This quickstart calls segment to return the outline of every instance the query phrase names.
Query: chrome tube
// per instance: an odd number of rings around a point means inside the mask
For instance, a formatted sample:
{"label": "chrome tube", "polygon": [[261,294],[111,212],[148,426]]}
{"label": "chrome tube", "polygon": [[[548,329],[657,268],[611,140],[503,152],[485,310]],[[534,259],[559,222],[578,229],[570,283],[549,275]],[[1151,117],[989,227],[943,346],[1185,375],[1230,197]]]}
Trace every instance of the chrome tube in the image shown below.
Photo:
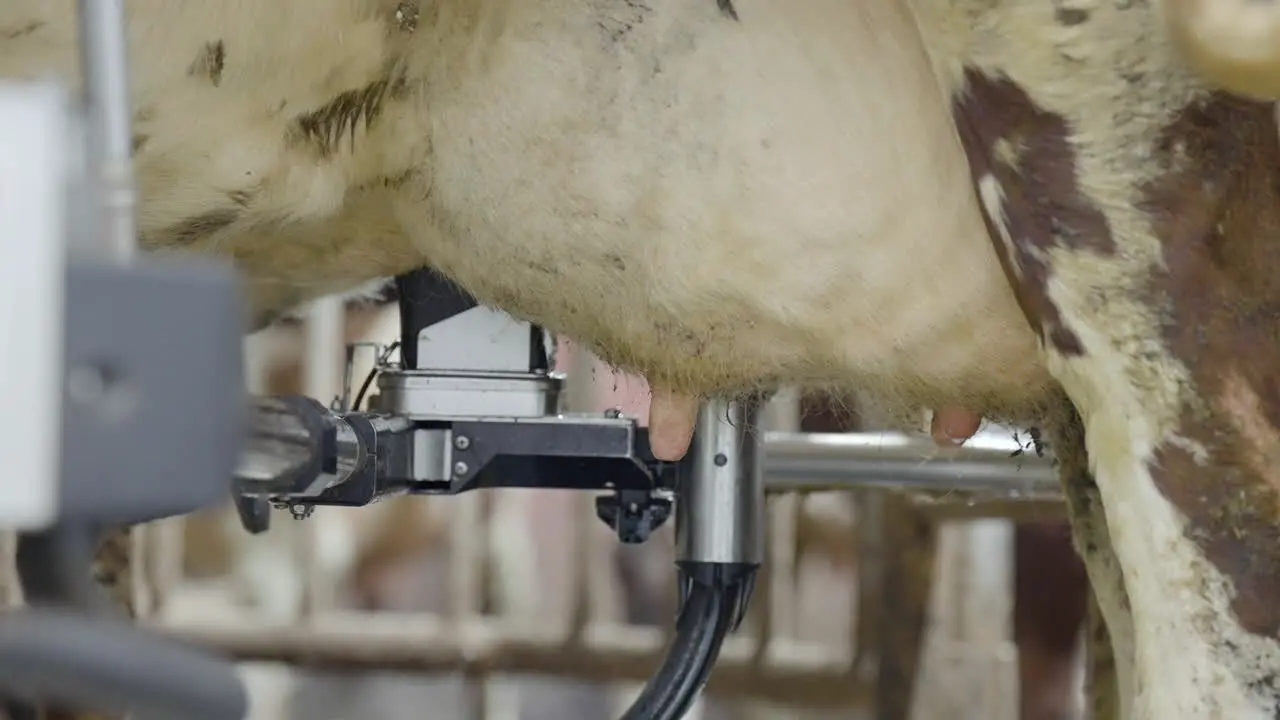
{"label": "chrome tube", "polygon": [[951,493],[1009,499],[1060,498],[1059,482],[1048,458],[1037,456],[1034,450],[1021,450],[1012,437],[977,436],[959,448],[941,448],[928,438],[896,433],[764,433],[764,474],[768,493],[866,488],[880,488],[912,492]]}
{"label": "chrome tube", "polygon": [[124,0],[79,0],[81,62],[85,110],[86,162],[90,181],[88,190],[93,193],[93,211],[89,227],[97,242],[92,245],[114,260],[129,262],[136,251],[137,239],[135,212],[136,199],[132,168],[131,98],[128,73],[128,49]]}
{"label": "chrome tube", "polygon": [[[342,483],[364,462],[367,451],[354,431],[344,419],[310,399],[288,396],[284,397],[251,397],[249,403],[248,431],[235,472],[235,488],[240,494],[273,497],[311,497]],[[333,432],[333,446],[327,449],[322,436]]]}
{"label": "chrome tube", "polygon": [[694,462],[690,477],[682,479],[677,495],[676,512],[677,561],[736,564],[760,564],[764,553],[764,505],[755,408],[748,409],[739,401],[711,400],[701,407],[694,437]]}

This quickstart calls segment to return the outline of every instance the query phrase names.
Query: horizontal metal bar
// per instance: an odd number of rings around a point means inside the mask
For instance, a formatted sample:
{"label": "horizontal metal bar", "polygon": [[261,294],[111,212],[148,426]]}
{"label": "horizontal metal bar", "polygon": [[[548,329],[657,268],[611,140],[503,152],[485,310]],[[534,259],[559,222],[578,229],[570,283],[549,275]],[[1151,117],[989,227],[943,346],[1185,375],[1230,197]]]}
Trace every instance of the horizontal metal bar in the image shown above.
{"label": "horizontal metal bar", "polygon": [[926,497],[912,496],[913,508],[926,517],[936,522],[961,521],[996,518],[1010,520],[1016,523],[1064,522],[1068,519],[1065,503],[1059,498],[1023,498],[1015,500],[996,498],[978,498],[970,495],[967,499],[950,499],[936,500],[931,496]]}
{"label": "horizontal metal bar", "polygon": [[1057,500],[1061,498],[1058,481],[1048,458],[1037,456],[1034,450],[1023,451],[1013,438],[992,434],[977,435],[962,446],[953,448],[940,447],[930,439],[899,433],[796,433],[766,432],[764,469],[767,491],[774,493],[869,488],[879,488],[911,493],[925,493],[965,500]]}
{"label": "horizontal metal bar", "polygon": [[[312,669],[438,672],[484,677],[500,674],[525,674],[567,677],[594,682],[644,682],[660,663],[664,633],[658,629],[592,622],[577,643],[568,641],[565,634],[552,629],[516,627],[495,618],[453,619],[423,614],[368,614],[334,611],[312,617],[308,622],[296,625],[266,624],[239,617],[151,624],[166,635],[226,653],[241,661],[279,662]],[[868,704],[873,690],[851,665],[851,653],[840,654],[818,643],[773,639],[761,662],[754,662],[755,639],[737,634],[726,641],[708,688],[714,694],[800,704],[809,708],[848,708]]]}

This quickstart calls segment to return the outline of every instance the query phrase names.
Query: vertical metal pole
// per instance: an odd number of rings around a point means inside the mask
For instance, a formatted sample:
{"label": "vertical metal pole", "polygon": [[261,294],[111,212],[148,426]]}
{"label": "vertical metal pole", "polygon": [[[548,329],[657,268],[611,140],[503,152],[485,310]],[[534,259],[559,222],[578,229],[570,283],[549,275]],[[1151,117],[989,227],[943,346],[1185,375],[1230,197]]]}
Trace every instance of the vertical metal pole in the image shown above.
{"label": "vertical metal pole", "polygon": [[137,232],[134,214],[136,202],[132,164],[131,97],[128,76],[128,49],[126,23],[123,0],[79,0],[81,63],[84,88],[86,158],[94,209],[90,222],[93,244],[109,259],[129,263],[137,250]]}
{"label": "vertical metal pole", "polygon": [[[342,298],[330,296],[313,301],[307,312],[305,322],[302,389],[303,393],[327,405],[340,394],[345,340],[346,308]],[[342,515],[343,508],[317,508],[310,522],[304,523],[295,537],[299,543],[295,548],[302,571],[301,582],[303,595],[301,608],[303,619],[310,622],[317,612],[332,610],[336,602],[336,588],[331,585],[332,578],[321,570],[330,563],[320,555],[330,544],[325,542],[324,534],[334,532],[338,524],[347,524],[347,518]]]}
{"label": "vertical metal pole", "polygon": [[[86,213],[83,242],[87,250],[110,261],[126,264],[132,261],[137,248],[137,234],[134,214],[136,203],[132,167],[131,97],[128,79],[128,44],[123,0],[78,0],[84,117],[84,158],[88,182],[80,190],[89,195],[80,212]],[[136,527],[129,530],[131,605],[144,616],[150,608],[150,595],[145,590],[146,547],[141,529]]]}

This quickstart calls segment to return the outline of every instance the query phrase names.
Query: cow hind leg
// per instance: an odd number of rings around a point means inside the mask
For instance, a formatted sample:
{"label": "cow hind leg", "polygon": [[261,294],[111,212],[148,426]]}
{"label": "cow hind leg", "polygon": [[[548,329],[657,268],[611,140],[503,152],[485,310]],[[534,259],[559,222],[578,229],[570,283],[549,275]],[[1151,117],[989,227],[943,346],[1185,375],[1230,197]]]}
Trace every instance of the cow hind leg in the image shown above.
{"label": "cow hind leg", "polygon": [[[1096,720],[1119,720],[1122,716],[1122,696],[1119,689],[1115,647],[1096,595],[1091,594],[1088,599],[1086,625],[1087,636],[1085,658],[1086,717]],[[1132,675],[1132,656],[1128,666],[1130,675]]]}
{"label": "cow hind leg", "polygon": [[1266,476],[1273,466],[1254,460],[1253,442],[1280,444],[1280,435],[1257,408],[1259,388],[1240,378],[1233,387],[1230,370],[1200,370],[1227,380],[1225,386],[1191,384],[1191,373],[1178,379],[1179,365],[1149,340],[1141,355],[1121,349],[1133,339],[1104,335],[1119,327],[1120,317],[1090,323],[1084,307],[1073,313],[1068,298],[1105,296],[1130,313],[1144,308],[1118,301],[1125,296],[1115,288],[1088,287],[1091,281],[1072,273],[1084,285],[1057,302],[1080,343],[1073,355],[1050,350],[1051,365],[1080,411],[1096,495],[1079,472],[1080,487],[1068,487],[1076,531],[1115,650],[1122,717],[1131,720],[1182,718],[1262,720],[1280,713],[1280,648],[1276,604],[1280,599],[1280,549],[1275,531],[1276,488]]}
{"label": "cow hind leg", "polygon": [[[1074,509],[1078,536],[1102,537],[1101,526],[1086,533],[1086,518],[1101,518],[1121,573],[1132,622],[1133,674],[1125,680],[1126,658],[1117,652],[1123,718],[1131,720],[1200,719],[1262,720],[1280,717],[1280,402],[1280,242],[1280,140],[1272,105],[1205,91],[1157,61],[1149,67],[1161,80],[1125,75],[1119,64],[1131,42],[1087,28],[1074,35],[1091,53],[1090,76],[1075,65],[1015,80],[972,69],[957,102],[958,125],[991,237],[1024,312],[1043,344],[1047,366],[1078,410],[1101,511]],[[1122,647],[1122,596],[1107,598],[1100,553],[1087,561],[1116,648]],[[1089,94],[1098,86],[1127,88],[1126,92]],[[1120,19],[1096,20],[1116,32]],[[1140,21],[1149,7],[1131,3]]]}
{"label": "cow hind leg", "polygon": [[[1232,579],[1218,569],[1194,539],[1195,529],[1175,505],[1164,497],[1153,467],[1160,465],[1158,452],[1117,427],[1121,420],[1094,420],[1103,427],[1091,444],[1106,532],[1112,542],[1114,555],[1095,553],[1088,562],[1095,578],[1117,564],[1124,581],[1110,585],[1094,580],[1099,605],[1106,620],[1116,663],[1122,717],[1146,720],[1169,717],[1204,718],[1273,718],[1277,701],[1269,679],[1280,664],[1280,650],[1271,636],[1245,629],[1232,605]],[[1186,478],[1199,476],[1188,467]],[[1132,659],[1124,646],[1132,642]],[[1132,640],[1122,637],[1126,629],[1132,633]]]}
{"label": "cow hind leg", "polygon": [[1085,563],[1090,589],[1087,623],[1086,659],[1086,701],[1091,720],[1119,720],[1126,716],[1122,709],[1122,697],[1133,697],[1134,641],[1132,619],[1123,577],[1107,525],[1103,503],[1088,464],[1083,427],[1075,410],[1064,397],[1055,406],[1055,418],[1051,424],[1049,443],[1054,453],[1071,523],[1074,546]]}
{"label": "cow hind leg", "polygon": [[[1057,449],[1076,541],[1084,558],[1110,640],[1119,707],[1106,695],[1106,677],[1101,678],[1103,694],[1092,699],[1097,717],[1148,720],[1171,718],[1262,720],[1280,714],[1280,644],[1276,639],[1274,603],[1280,600],[1275,532],[1262,530],[1257,515],[1273,508],[1266,482],[1245,480],[1236,448],[1219,438],[1232,432],[1232,418],[1218,417],[1215,432],[1187,433],[1194,411],[1181,404],[1162,430],[1158,417],[1158,394],[1117,382],[1117,369],[1143,361],[1116,353],[1114,339],[1093,338],[1078,357],[1049,354],[1081,415],[1088,460],[1067,443]],[[1073,331],[1086,338],[1084,322],[1075,322]]]}

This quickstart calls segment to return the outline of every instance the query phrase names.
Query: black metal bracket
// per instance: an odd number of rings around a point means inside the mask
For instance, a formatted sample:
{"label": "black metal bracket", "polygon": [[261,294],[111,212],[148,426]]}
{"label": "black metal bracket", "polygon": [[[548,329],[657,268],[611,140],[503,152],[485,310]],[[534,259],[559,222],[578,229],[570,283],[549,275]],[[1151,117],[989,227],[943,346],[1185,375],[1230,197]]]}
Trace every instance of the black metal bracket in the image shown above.
{"label": "black metal bracket", "polygon": [[[420,368],[417,340],[424,329],[479,306],[475,299],[437,271],[429,267],[418,269],[397,277],[396,284],[400,313],[401,361],[403,368],[411,370]],[[542,342],[544,330],[536,325],[530,325],[530,354],[527,368],[531,372],[550,370],[550,359]]]}
{"label": "black metal bracket", "polygon": [[620,490],[611,495],[597,497],[595,501],[597,517],[606,523],[614,531],[620,542],[627,544],[639,544],[644,542],[672,516],[673,504],[671,498],[635,490]]}

